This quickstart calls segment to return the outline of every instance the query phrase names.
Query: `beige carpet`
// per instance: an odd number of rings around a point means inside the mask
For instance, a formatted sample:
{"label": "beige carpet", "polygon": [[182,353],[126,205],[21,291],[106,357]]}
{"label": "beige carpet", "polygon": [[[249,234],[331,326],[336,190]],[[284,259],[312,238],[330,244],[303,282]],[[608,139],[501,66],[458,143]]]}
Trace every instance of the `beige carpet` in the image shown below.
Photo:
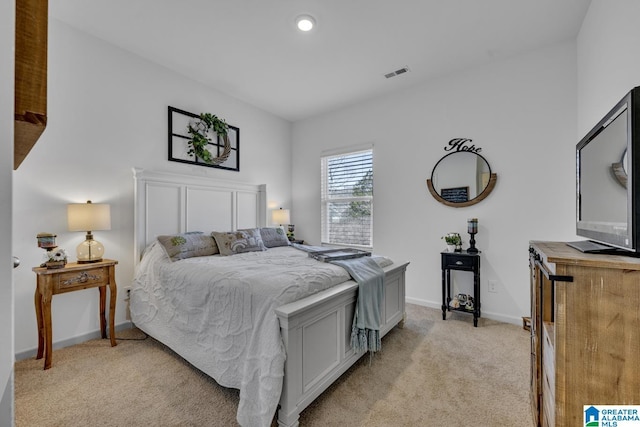
{"label": "beige carpet", "polygon": [[[300,426],[368,426],[533,426],[529,397],[530,340],[528,332],[517,326],[481,319],[478,328],[473,327],[471,316],[453,313],[443,322],[440,311],[408,304],[405,329],[394,328],[383,340],[383,348],[369,365],[368,356],[363,358],[301,414]],[[119,340],[118,346],[111,348],[108,340],[96,340],[54,351],[52,369],[44,371],[42,360],[25,360],[17,362],[15,368],[15,414],[17,427],[63,426],[234,426],[239,392],[221,387],[153,339],[149,338],[143,341]],[[118,333],[118,337],[134,338],[144,336],[135,329]]]}

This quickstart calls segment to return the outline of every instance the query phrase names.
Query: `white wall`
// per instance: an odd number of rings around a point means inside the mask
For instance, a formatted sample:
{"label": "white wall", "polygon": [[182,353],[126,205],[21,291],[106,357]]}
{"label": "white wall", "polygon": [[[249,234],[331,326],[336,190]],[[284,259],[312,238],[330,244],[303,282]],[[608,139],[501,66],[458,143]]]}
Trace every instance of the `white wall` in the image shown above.
{"label": "white wall", "polygon": [[[56,233],[58,245],[68,250],[75,260],[75,248],[84,238],[84,233],[67,232],[66,227],[66,204],[72,202],[92,201],[111,204],[112,231],[96,231],[93,236],[105,245],[105,257],[120,260],[115,272],[119,289],[129,286],[133,273],[133,190],[132,167],[192,174],[251,183],[266,183],[271,207],[289,207],[291,202],[290,176],[291,126],[289,122],[187,79],[134,55],[79,32],[54,19],[50,24],[49,61],[48,126],[38,143],[14,175],[14,251],[22,255],[24,267],[15,272],[15,351],[19,355],[37,348],[37,335],[33,301],[35,277],[30,268],[41,263],[43,251],[36,247],[36,233],[43,231]],[[167,109],[169,105],[196,113],[211,112],[240,128],[241,166],[240,173],[167,161]],[[70,343],[98,330],[98,291],[93,289],[54,296],[52,305],[53,343]],[[118,294],[116,324],[125,323],[125,292]]]}
{"label": "white wall", "polygon": [[[459,232],[467,242],[466,221],[470,216],[479,218],[478,248],[482,251],[482,311],[485,316],[517,323],[530,312],[529,295],[528,240],[575,240],[575,167],[574,152],[576,141],[576,45],[567,43],[447,76],[407,91],[293,124],[293,195],[292,220],[296,225],[296,236],[315,243],[320,241],[319,168],[321,150],[370,142],[374,143],[374,250],[396,260],[409,260],[407,291],[408,300],[436,307],[441,305],[440,252],[445,246],[441,237],[448,232]],[[473,207],[451,208],[439,203],[429,195],[425,182],[437,161],[446,154],[443,147],[454,137],[471,138],[498,176],[497,185],[489,197]],[[456,271],[456,287],[467,294],[471,292],[471,274]],[[487,293],[487,280],[497,280],[497,293]]]}
{"label": "white wall", "polygon": [[0,2],[0,71],[0,128],[0,233],[3,237],[0,242],[0,276],[0,426],[11,426],[13,422],[13,382],[14,338],[13,293],[12,266],[8,261],[12,254],[12,246],[11,231],[13,150],[14,94],[14,31],[15,1],[10,1]]}
{"label": "white wall", "polygon": [[614,1],[592,0],[579,34],[577,41],[578,121],[579,137],[583,136],[632,88],[640,85],[640,56],[638,52],[640,44],[640,27],[637,20],[640,15],[640,3],[636,0],[620,0]]}

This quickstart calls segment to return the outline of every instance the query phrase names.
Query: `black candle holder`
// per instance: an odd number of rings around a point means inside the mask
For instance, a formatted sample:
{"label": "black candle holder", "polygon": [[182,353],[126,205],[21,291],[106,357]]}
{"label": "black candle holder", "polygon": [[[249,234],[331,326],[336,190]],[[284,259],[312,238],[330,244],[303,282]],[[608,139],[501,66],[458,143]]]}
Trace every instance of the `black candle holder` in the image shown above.
{"label": "black candle holder", "polygon": [[468,228],[468,232],[470,235],[470,246],[467,250],[467,253],[472,253],[474,254],[479,252],[477,248],[475,246],[475,234],[477,234],[478,230],[478,219],[476,218],[470,218],[467,220]]}
{"label": "black candle holder", "polygon": [[469,233],[471,237],[470,238],[470,246],[467,250],[467,253],[474,253],[474,254],[479,252],[477,248],[475,246],[475,240],[474,236],[478,233]]}

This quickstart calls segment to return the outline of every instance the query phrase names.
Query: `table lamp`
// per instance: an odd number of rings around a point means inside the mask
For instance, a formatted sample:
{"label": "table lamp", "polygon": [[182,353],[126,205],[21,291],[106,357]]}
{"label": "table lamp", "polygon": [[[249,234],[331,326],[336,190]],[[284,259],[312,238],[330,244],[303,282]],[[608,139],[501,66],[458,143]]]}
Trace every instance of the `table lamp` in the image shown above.
{"label": "table lamp", "polygon": [[272,222],[276,224],[278,224],[282,226],[284,225],[288,225],[290,222],[290,212],[288,209],[284,209],[280,208],[280,209],[272,211]]}
{"label": "table lamp", "polygon": [[280,208],[280,209],[272,211],[272,223],[278,224],[282,226],[287,225],[287,236],[290,241],[294,239],[294,225],[290,223],[290,210]]}
{"label": "table lamp", "polygon": [[89,263],[101,261],[104,253],[104,246],[98,241],[93,239],[92,231],[111,230],[110,209],[110,204],[93,204],[90,200],[83,204],[68,204],[68,231],[86,231],[86,239],[76,248],[78,263]]}

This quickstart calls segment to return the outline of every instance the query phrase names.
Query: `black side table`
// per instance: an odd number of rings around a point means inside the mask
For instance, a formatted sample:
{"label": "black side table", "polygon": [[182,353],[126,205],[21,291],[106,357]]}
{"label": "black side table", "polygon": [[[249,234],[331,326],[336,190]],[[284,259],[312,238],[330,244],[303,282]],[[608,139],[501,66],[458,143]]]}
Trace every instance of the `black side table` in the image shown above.
{"label": "black side table", "polygon": [[[446,320],[446,315],[447,311],[456,311],[460,312],[473,313],[474,327],[477,327],[478,319],[481,315],[480,288],[480,253],[452,252],[441,252],[442,278],[442,302],[443,320]],[[473,295],[474,302],[473,310],[469,310],[464,307],[454,308],[449,305],[452,299],[451,290],[451,270],[472,271],[474,276]]]}

